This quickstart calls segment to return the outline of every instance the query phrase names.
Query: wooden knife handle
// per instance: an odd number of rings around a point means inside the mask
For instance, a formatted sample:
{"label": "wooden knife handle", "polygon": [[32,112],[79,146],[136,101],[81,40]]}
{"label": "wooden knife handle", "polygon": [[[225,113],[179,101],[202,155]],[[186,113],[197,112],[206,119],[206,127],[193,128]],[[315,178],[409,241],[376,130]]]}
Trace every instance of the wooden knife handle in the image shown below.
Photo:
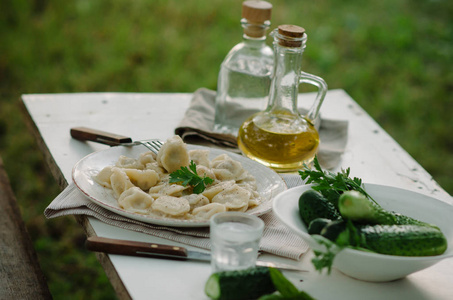
{"label": "wooden knife handle", "polygon": [[87,140],[101,143],[106,144],[112,146],[118,145],[122,143],[132,143],[132,138],[124,136],[110,133],[90,128],[84,127],[74,127],[76,128],[71,128],[70,133],[73,138],[80,140]]}
{"label": "wooden knife handle", "polygon": [[161,255],[164,256],[170,255],[176,258],[187,258],[187,249],[182,247],[142,242],[122,240],[112,239],[103,237],[93,236],[87,238],[85,245],[88,250],[98,252],[106,252],[104,253],[134,256],[149,257],[154,255],[157,256]]}

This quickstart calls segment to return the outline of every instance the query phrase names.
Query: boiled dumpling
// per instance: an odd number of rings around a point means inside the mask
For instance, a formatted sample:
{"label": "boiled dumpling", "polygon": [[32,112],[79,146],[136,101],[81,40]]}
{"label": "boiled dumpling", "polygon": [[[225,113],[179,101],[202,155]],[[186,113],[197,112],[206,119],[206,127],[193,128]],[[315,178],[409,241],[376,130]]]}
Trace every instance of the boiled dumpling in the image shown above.
{"label": "boiled dumpling", "polygon": [[191,150],[188,152],[190,161],[191,160],[195,162],[194,163],[198,166],[204,166],[209,168],[210,166],[209,154],[209,150],[195,149],[196,150]]}
{"label": "boiled dumpling", "polygon": [[248,209],[250,209],[250,208],[258,206],[260,204],[261,204],[260,198],[253,198],[249,200],[248,205]]}
{"label": "boiled dumpling", "polygon": [[247,185],[254,190],[257,190],[257,187],[256,180],[251,174],[246,171],[244,172],[247,174],[244,174],[243,178],[237,182],[238,184],[243,185]]}
{"label": "boiled dumpling", "polygon": [[181,185],[175,184],[171,184],[164,182],[166,183],[162,183],[150,188],[149,193],[152,197],[157,198],[161,196],[162,195],[166,195],[178,197],[182,196],[182,192],[186,189],[188,188]]}
{"label": "boiled dumpling", "polygon": [[197,165],[196,168],[196,172],[199,176],[204,177],[208,177],[212,179],[216,178],[215,177],[215,176],[211,169],[205,166],[201,165]]}
{"label": "boiled dumpling", "polygon": [[127,175],[126,174],[122,169],[114,167],[113,169],[112,167],[112,174],[110,178],[111,185],[112,189],[113,190],[116,197],[117,198],[126,190],[130,188],[135,187],[134,186]]}
{"label": "boiled dumpling", "polygon": [[223,181],[225,182],[221,182],[215,185],[213,185],[205,189],[202,193],[205,196],[210,200],[212,200],[214,196],[228,188],[234,185],[236,183],[233,181]]}
{"label": "boiled dumpling", "polygon": [[152,163],[156,162],[155,157],[156,159],[156,154],[152,153],[154,152],[148,151],[150,152],[141,153],[138,160],[142,165],[146,166],[146,164],[151,163]]}
{"label": "boiled dumpling", "polygon": [[195,209],[195,208],[209,204],[210,202],[208,198],[201,194],[192,194],[188,195],[182,197],[186,199],[187,199],[191,208],[191,210]]}
{"label": "boiled dumpling", "polygon": [[222,154],[212,160],[211,165],[212,167],[212,171],[218,180],[224,181],[225,180],[240,180],[245,171],[242,166],[240,162],[234,160],[226,154]]}
{"label": "boiled dumpling", "polygon": [[228,209],[222,204],[218,203],[211,203],[206,205],[196,208],[192,211],[192,214],[198,219],[209,220],[213,215],[217,213],[224,212]]}
{"label": "boiled dumpling", "polygon": [[163,176],[168,173],[166,173],[165,169],[156,162],[150,162],[145,165],[145,169],[149,170],[153,170],[157,172],[161,178]]}
{"label": "boiled dumpling", "polygon": [[127,175],[133,184],[138,187],[144,191],[148,191],[151,187],[156,185],[156,184],[159,180],[159,176],[157,172],[153,170],[146,170],[128,169],[124,169],[124,171]]}
{"label": "boiled dumpling", "polygon": [[138,187],[132,187],[125,191],[121,194],[118,200],[119,206],[126,210],[137,213],[146,214],[148,213],[148,209],[152,206],[153,200],[151,196],[142,190]]}
{"label": "boiled dumpling", "polygon": [[190,211],[190,205],[187,199],[183,198],[176,197],[164,195],[155,200],[152,205],[152,209],[157,212],[174,217],[182,216],[186,214]]}
{"label": "boiled dumpling", "polygon": [[178,135],[176,135],[167,140],[162,146],[157,155],[157,161],[169,174],[177,170],[182,166],[189,166],[189,156],[186,147],[186,145]]}
{"label": "boiled dumpling", "polygon": [[123,155],[121,155],[115,165],[116,167],[132,169],[143,169],[144,167],[144,165],[140,163],[140,161],[134,158],[127,157]]}
{"label": "boiled dumpling", "polygon": [[95,181],[99,184],[107,188],[111,188],[110,178],[112,174],[112,170],[113,166],[106,166],[108,167],[103,168],[97,175],[93,177],[94,181]]}
{"label": "boiled dumpling", "polygon": [[214,196],[211,201],[214,203],[220,203],[224,205],[229,210],[241,211],[245,211],[248,207],[248,203],[251,195],[251,192],[237,185],[234,185],[221,192]]}

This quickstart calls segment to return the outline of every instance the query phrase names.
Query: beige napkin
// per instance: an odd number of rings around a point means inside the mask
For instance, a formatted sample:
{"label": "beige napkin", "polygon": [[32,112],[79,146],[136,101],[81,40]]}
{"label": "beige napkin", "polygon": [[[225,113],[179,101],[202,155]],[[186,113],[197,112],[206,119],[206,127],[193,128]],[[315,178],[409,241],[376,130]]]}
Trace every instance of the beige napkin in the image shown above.
{"label": "beige napkin", "polygon": [[[237,148],[236,136],[229,134],[224,134],[213,132],[215,111],[215,102],[216,92],[205,88],[199,88],[194,94],[189,107],[183,119],[175,130],[175,134],[180,135],[185,142],[191,144],[195,144],[221,148],[234,152],[239,152]],[[322,119],[315,123],[319,124],[320,145],[318,152],[318,159],[322,167],[326,169],[331,169],[337,167],[345,150],[347,141],[348,123],[346,120],[338,120]]]}
{"label": "beige napkin", "polygon": [[[45,210],[44,213],[47,218],[52,218],[70,215],[87,215],[98,219],[104,223],[126,229],[140,232],[158,237],[163,238],[206,249],[210,249],[209,232],[209,228],[180,228],[155,225],[145,223],[124,217],[107,210],[91,201],[83,195],[72,182],[66,189],[55,198]],[[261,216],[265,223],[265,227],[260,246],[261,251],[297,260],[308,250],[308,245],[298,236],[294,234],[288,229],[271,212]],[[292,176],[288,183],[297,185],[303,183],[299,176]]]}

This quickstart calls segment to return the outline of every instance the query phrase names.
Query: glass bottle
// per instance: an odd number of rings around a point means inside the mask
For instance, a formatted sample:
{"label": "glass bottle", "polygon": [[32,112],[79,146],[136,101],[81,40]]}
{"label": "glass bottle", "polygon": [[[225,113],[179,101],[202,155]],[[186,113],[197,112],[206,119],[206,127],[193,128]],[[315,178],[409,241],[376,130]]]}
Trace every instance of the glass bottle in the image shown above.
{"label": "glass bottle", "polygon": [[[303,28],[295,25],[282,25],[272,32],[275,57],[274,74],[271,85],[268,105],[264,111],[255,114],[246,120],[240,128],[238,138],[238,146],[242,153],[248,157],[278,171],[293,171],[301,168],[304,163],[309,164],[313,159],[317,151],[319,143],[319,136],[314,124],[327,90],[326,82],[321,78],[301,71],[301,61],[306,44],[307,36]],[[298,86],[302,83],[308,83],[318,87],[318,92],[314,103],[306,116],[300,115],[297,109]]]}
{"label": "glass bottle", "polygon": [[242,42],[231,49],[222,63],[218,78],[217,94],[215,104],[215,120],[214,131],[222,133],[226,133],[237,136],[238,130],[243,121],[251,115],[264,109],[267,103],[271,79],[271,74],[273,66],[273,49],[266,44],[266,32],[270,25],[270,21],[272,5],[265,1],[244,1],[242,7],[242,17],[241,22],[244,34]]}

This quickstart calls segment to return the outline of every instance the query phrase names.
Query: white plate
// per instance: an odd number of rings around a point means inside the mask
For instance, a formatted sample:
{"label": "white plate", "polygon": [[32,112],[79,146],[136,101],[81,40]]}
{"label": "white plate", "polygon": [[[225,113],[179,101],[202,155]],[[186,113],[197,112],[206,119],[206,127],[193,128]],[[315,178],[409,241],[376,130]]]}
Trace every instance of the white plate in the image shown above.
{"label": "white plate", "polygon": [[[435,224],[441,229],[448,241],[448,247],[445,253],[439,256],[419,257],[407,257],[386,255],[349,249],[342,250],[335,258],[333,266],[344,274],[354,278],[369,281],[389,281],[398,279],[428,267],[448,257],[453,257],[453,206],[428,196],[398,188],[373,184],[365,184],[365,190],[385,209],[398,212],[423,221]],[[278,195],[273,202],[273,210],[276,215],[287,227],[300,236],[309,244],[311,248],[321,250],[326,248],[321,246],[308,234],[307,229],[299,216],[298,207],[298,201],[301,194],[312,187],[307,185],[290,189]]]}
{"label": "white plate", "polygon": [[[83,158],[74,166],[72,174],[73,180],[76,185],[88,199],[105,208],[120,215],[136,220],[152,224],[176,227],[202,227],[209,226],[209,221],[204,221],[184,220],[143,215],[129,212],[120,208],[110,189],[105,188],[93,181],[93,176],[107,166],[114,165],[118,158],[122,155],[129,157],[136,158],[142,153],[148,151],[144,146],[140,145],[132,147],[112,147],[103,151],[95,152]],[[275,171],[245,157],[226,151],[204,147],[191,145],[187,145],[188,149],[205,149],[210,150],[210,160],[221,154],[226,153],[235,160],[239,161],[246,170],[256,178],[258,191],[263,199],[263,203],[258,206],[247,211],[247,213],[255,215],[261,215],[269,212],[272,208],[272,199],[278,194],[287,189],[286,185],[283,180]]]}

